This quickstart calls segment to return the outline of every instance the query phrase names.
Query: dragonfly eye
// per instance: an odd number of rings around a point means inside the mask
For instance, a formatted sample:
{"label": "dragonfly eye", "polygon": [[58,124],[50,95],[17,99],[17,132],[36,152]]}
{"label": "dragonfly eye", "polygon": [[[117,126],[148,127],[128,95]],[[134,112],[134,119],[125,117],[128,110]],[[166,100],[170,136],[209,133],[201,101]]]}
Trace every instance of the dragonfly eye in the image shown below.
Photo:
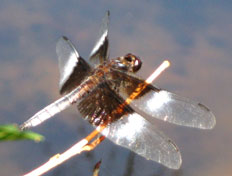
{"label": "dragonfly eye", "polygon": [[114,61],[115,63],[114,67],[121,70],[131,72],[137,72],[141,67],[142,63],[140,59],[138,59],[140,58],[134,55],[129,53],[129,54],[126,55],[115,59]]}
{"label": "dragonfly eye", "polygon": [[142,64],[142,62],[139,58],[135,57],[136,58],[134,62],[133,69],[134,72],[136,72],[141,68]]}
{"label": "dragonfly eye", "polygon": [[132,56],[128,54],[128,55],[125,56],[125,60],[129,62],[132,62]]}
{"label": "dragonfly eye", "polygon": [[123,58],[131,64],[130,68],[131,66],[131,71],[133,72],[137,72],[141,67],[142,63],[139,57],[136,56],[130,53],[128,54]]}

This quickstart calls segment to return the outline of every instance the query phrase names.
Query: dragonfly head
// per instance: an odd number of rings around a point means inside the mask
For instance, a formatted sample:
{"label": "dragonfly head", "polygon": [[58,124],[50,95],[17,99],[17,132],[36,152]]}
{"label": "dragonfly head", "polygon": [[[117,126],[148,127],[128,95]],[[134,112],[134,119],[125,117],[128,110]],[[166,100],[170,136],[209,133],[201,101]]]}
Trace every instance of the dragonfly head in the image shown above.
{"label": "dragonfly head", "polygon": [[136,56],[130,53],[127,54],[127,55],[120,57],[115,60],[116,62],[115,66],[116,68],[124,71],[135,72],[136,72],[141,68],[142,62],[139,57]]}

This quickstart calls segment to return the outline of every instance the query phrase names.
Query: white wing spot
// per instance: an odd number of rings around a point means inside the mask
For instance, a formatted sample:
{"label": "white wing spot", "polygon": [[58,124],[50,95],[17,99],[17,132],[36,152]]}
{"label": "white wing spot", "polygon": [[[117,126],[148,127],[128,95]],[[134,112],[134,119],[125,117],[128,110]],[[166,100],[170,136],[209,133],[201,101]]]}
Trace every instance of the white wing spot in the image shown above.
{"label": "white wing spot", "polygon": [[67,80],[72,72],[73,72],[73,70],[76,65],[78,61],[75,53],[71,53],[71,54],[68,60],[63,69],[63,75],[60,81],[60,85],[63,85],[64,82],[67,81]]}
{"label": "white wing spot", "polygon": [[138,134],[135,133],[138,133],[143,129],[144,125],[143,117],[142,117],[138,114],[134,113],[136,114],[129,115],[128,118],[128,122],[124,125],[122,125],[118,128],[120,128],[118,131],[117,135],[118,137],[117,136],[118,139],[126,137],[126,138],[130,140],[136,138],[134,137]]}
{"label": "white wing spot", "polygon": [[106,35],[107,37],[108,31],[106,30],[101,37],[98,42],[97,42],[90,55],[91,57],[94,53],[98,52],[97,51],[101,46],[101,44],[102,46],[105,39]]}
{"label": "white wing spot", "polygon": [[153,94],[153,97],[149,100],[147,102],[147,107],[152,110],[161,108],[164,104],[170,101],[170,98],[167,92],[163,91],[161,91],[158,93]]}
{"label": "white wing spot", "polygon": [[168,117],[167,114],[164,118],[164,121],[167,121]]}

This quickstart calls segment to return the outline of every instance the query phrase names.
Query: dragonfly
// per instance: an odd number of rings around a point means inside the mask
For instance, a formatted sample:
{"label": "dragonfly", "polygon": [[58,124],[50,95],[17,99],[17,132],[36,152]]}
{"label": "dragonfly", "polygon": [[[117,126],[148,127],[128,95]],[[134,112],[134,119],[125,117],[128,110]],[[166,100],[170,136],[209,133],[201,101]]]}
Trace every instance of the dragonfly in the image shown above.
{"label": "dragonfly", "polygon": [[91,52],[88,60],[83,59],[79,54],[70,40],[64,36],[59,39],[56,46],[56,52],[58,56],[59,68],[60,73],[59,88],[60,94],[64,96],[46,107],[37,113],[21,125],[21,129],[27,129],[38,125],[74,104],[76,104],[79,111],[84,118],[95,127],[105,124],[106,128],[101,133],[111,141],[136,153],[146,158],[157,162],[171,169],[179,169],[181,165],[182,161],[180,152],[176,144],[160,131],[155,125],[153,120],[154,118],[178,125],[203,129],[211,129],[215,126],[216,122],[215,116],[206,106],[202,104],[161,89],[149,83],[129,104],[123,103],[131,94],[137,90],[138,85],[144,85],[144,80],[139,77],[136,72],[141,69],[142,63],[141,59],[135,55],[130,53],[124,56],[110,59],[108,50],[109,46],[108,31],[110,13],[108,10],[102,21],[101,27],[97,41]]}

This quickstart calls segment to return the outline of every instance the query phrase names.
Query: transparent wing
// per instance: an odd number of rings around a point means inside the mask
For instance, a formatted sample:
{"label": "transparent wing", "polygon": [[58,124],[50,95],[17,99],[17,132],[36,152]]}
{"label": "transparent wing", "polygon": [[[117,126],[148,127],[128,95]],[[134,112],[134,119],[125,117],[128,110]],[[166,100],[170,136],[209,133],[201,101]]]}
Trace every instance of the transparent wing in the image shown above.
{"label": "transparent wing", "polygon": [[90,67],[86,61],[82,58],[79,55],[74,46],[71,42],[67,37],[61,37],[58,41],[56,47],[56,51],[58,58],[59,63],[60,79],[59,83],[60,91],[61,94],[70,92],[72,90],[79,85],[84,78],[88,73],[90,71]]}
{"label": "transparent wing", "polygon": [[108,37],[108,33],[109,17],[110,13],[108,10],[107,12],[104,18],[103,18],[101,27],[98,38],[97,39],[95,46],[93,48],[89,57],[91,63],[95,64],[93,65],[98,65],[103,63],[104,61],[108,59],[108,48],[109,42]]}
{"label": "transparent wing", "polygon": [[[205,129],[210,129],[214,127],[216,123],[215,117],[211,111],[205,106],[200,103],[191,100],[177,95],[164,90],[159,89],[149,84],[130,104],[135,110],[139,111],[149,120],[146,116],[157,118],[165,121],[179,125],[198,128]],[[112,79],[112,77],[115,77],[114,81],[110,81],[110,85],[111,89],[115,89],[118,94],[125,99],[134,92],[138,85],[144,83],[144,80],[139,79],[134,76],[126,74],[126,73],[114,70],[112,73],[113,76],[108,76],[108,79]]]}
{"label": "transparent wing", "polygon": [[131,113],[133,114],[128,114],[124,116],[119,120],[114,122],[107,127],[102,133],[108,138],[115,143],[131,150],[147,159],[155,161],[173,169],[179,169],[182,162],[181,155],[176,145],[167,137],[147,121],[143,117],[136,113]]}
{"label": "transparent wing", "polygon": [[177,95],[163,90],[158,91],[160,92],[151,91],[149,92],[139,99],[137,99],[131,103],[134,105],[134,106],[148,114],[153,117],[179,125],[192,127],[204,129],[211,129],[215,126],[216,122],[215,117],[211,111],[205,106],[199,103],[195,102],[191,100]]}

